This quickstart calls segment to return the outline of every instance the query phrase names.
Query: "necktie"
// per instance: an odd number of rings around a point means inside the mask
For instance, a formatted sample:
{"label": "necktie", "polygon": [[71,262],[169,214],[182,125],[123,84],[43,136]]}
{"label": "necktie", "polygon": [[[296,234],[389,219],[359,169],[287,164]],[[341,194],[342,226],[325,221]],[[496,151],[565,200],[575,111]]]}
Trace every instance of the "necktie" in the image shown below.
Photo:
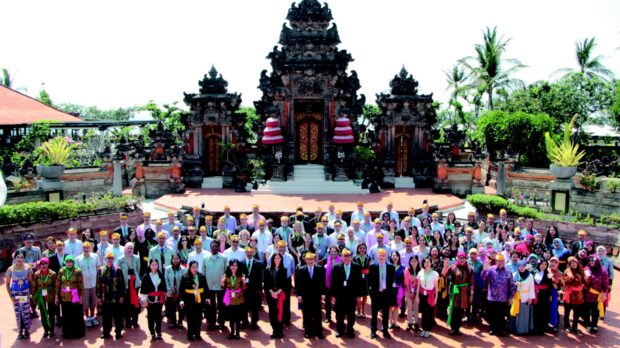
{"label": "necktie", "polygon": [[313,268],[311,268],[313,267],[309,268],[309,271],[310,279],[314,278],[313,277]]}
{"label": "necktie", "polygon": [[345,266],[345,275],[346,279],[344,279],[348,281],[350,273],[350,266]]}
{"label": "necktie", "polygon": [[379,265],[380,277],[380,292],[384,291],[386,287],[385,280],[385,265]]}
{"label": "necktie", "polygon": [[162,246],[161,251],[160,259],[161,261],[160,268],[162,271],[164,266],[165,260],[164,249]]}

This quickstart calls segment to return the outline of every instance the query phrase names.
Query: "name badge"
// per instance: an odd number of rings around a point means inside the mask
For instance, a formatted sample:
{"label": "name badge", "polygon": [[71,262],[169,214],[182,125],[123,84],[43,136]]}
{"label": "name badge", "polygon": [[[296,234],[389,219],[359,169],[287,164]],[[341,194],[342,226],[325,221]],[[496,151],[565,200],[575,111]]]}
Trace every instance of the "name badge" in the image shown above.
{"label": "name badge", "polygon": [[26,296],[16,296],[16,299],[17,297],[19,303],[24,303],[28,302],[28,297]]}
{"label": "name badge", "polygon": [[47,296],[47,289],[42,289],[41,292],[42,296]]}
{"label": "name badge", "polygon": [[366,274],[362,274],[362,279],[365,279],[366,278]]}
{"label": "name badge", "polygon": [[413,286],[411,289],[410,287],[410,293],[412,293],[413,294],[415,290],[414,290]]}
{"label": "name badge", "polygon": [[348,286],[347,285],[347,281],[345,280],[343,284],[344,287]]}
{"label": "name badge", "polygon": [[394,287],[398,287],[399,286],[395,283],[394,282],[392,286]]}
{"label": "name badge", "polygon": [[66,286],[65,289],[65,291],[68,291],[66,292],[70,291],[70,287],[68,286]]}
{"label": "name badge", "polygon": [[245,283],[246,285],[250,283],[250,278],[246,278]]}
{"label": "name badge", "polygon": [[235,298],[236,297],[236,293],[235,292],[231,292],[231,298]]}

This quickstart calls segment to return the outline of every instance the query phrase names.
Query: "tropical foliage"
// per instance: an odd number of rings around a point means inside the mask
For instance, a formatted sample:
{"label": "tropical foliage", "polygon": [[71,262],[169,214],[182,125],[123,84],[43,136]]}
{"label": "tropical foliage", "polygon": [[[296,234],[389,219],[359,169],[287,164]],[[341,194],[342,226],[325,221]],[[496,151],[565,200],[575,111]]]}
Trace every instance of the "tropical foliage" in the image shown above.
{"label": "tropical foliage", "polygon": [[[602,64],[603,57],[602,55],[594,56],[594,50],[597,45],[595,36],[592,38],[586,38],[582,41],[584,42],[576,41],[576,58],[579,68],[578,72],[588,78],[596,78],[606,80],[613,80],[614,74]],[[557,71],[558,72],[570,73],[576,70],[569,68],[564,68]]]}
{"label": "tropical foliage", "polygon": [[42,163],[50,165],[64,165],[67,163],[72,151],[78,146],[71,143],[63,137],[55,137],[43,143],[40,148],[42,156]]}
{"label": "tropical foliage", "polygon": [[555,165],[563,167],[568,167],[577,166],[581,163],[581,159],[585,156],[585,151],[579,151],[579,144],[576,144],[571,141],[571,135],[577,116],[576,114],[569,124],[564,124],[563,138],[559,141],[554,140],[551,136],[549,132],[545,132],[545,144],[547,155],[550,161]]}
{"label": "tropical foliage", "polygon": [[81,118],[87,121],[112,120],[128,120],[132,119],[140,108],[135,106],[124,108],[120,108],[105,110],[100,109],[95,106],[86,106],[70,103],[63,103],[54,106],[62,111],[69,113],[78,115]]}
{"label": "tropical foliage", "polygon": [[475,133],[475,138],[481,145],[485,145],[492,159],[494,159],[497,153],[507,155],[514,155],[521,164],[527,166],[545,167],[548,163],[545,157],[545,151],[544,134],[553,130],[555,125],[553,120],[547,114],[530,114],[523,112],[519,112],[509,113],[504,111],[496,110],[487,112],[479,119],[478,126]]}

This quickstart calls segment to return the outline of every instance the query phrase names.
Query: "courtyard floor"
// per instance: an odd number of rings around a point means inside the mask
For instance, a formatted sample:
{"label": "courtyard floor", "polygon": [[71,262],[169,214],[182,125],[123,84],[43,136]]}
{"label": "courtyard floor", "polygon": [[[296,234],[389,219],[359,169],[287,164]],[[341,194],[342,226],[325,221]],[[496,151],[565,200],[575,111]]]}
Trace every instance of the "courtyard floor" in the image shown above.
{"label": "courtyard floor", "polygon": [[[620,340],[620,296],[614,288],[612,299],[604,322],[599,322],[599,332],[596,336],[585,333],[581,335],[566,334],[562,331],[558,335],[532,336],[509,336],[501,338],[488,335],[488,328],[486,324],[471,326],[465,324],[462,330],[463,335],[458,337],[449,336],[445,322],[440,320],[429,338],[414,337],[412,333],[403,330],[393,331],[393,339],[388,341],[381,338],[381,333],[378,340],[370,340],[369,318],[359,320],[355,326],[357,337],[353,340],[335,338],[335,324],[323,324],[326,339],[321,341],[316,339],[307,340],[303,338],[301,313],[297,309],[297,302],[294,296],[291,302],[293,325],[285,330],[285,337],[281,340],[270,340],[271,331],[265,306],[260,315],[259,329],[254,331],[241,331],[241,341],[231,341],[227,339],[228,331],[218,332],[205,332],[206,324],[203,324],[202,336],[205,341],[189,343],[184,331],[168,330],[164,319],[163,334],[164,341],[151,344],[147,328],[146,313],[141,312],[139,322],[141,329],[128,330],[121,341],[106,340],[104,346],[129,347],[133,346],[174,347],[182,346],[209,347],[333,347],[348,346],[381,347],[411,347],[412,345],[430,347],[454,347],[458,346],[477,347],[587,347],[618,347]],[[0,308],[4,316],[0,323],[0,347],[30,347],[34,345],[44,347],[53,346],[76,347],[101,347],[105,341],[100,339],[101,327],[88,328],[86,337],[80,340],[44,339],[39,319],[33,321],[32,334],[29,340],[18,340],[14,313],[5,288],[4,275],[0,277]],[[402,318],[399,323],[402,328],[406,327],[406,322]],[[616,271],[616,277],[620,276],[620,272]],[[60,337],[60,329],[55,331]],[[371,313],[368,306],[367,314]]]}

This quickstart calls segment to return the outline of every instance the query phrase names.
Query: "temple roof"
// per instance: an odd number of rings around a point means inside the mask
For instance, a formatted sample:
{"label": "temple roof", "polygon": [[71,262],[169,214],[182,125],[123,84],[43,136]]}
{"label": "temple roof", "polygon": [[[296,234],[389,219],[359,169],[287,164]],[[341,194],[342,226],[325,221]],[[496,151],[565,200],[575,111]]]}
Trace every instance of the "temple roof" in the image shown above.
{"label": "temple roof", "polygon": [[63,122],[83,122],[80,118],[61,111],[19,92],[4,86],[0,85],[0,125],[12,125],[31,124],[36,122],[45,120]]}
{"label": "temple roof", "polygon": [[223,78],[220,73],[218,77],[218,73],[213,64],[208,73],[204,75],[203,80],[199,81],[200,91],[201,94],[223,94],[227,92],[228,82]]}
{"label": "temple roof", "polygon": [[302,0],[298,7],[296,3],[293,3],[290,9],[286,18],[292,22],[297,21],[304,21],[327,22],[331,21],[333,19],[331,11],[326,2],[322,7],[318,0]]}

